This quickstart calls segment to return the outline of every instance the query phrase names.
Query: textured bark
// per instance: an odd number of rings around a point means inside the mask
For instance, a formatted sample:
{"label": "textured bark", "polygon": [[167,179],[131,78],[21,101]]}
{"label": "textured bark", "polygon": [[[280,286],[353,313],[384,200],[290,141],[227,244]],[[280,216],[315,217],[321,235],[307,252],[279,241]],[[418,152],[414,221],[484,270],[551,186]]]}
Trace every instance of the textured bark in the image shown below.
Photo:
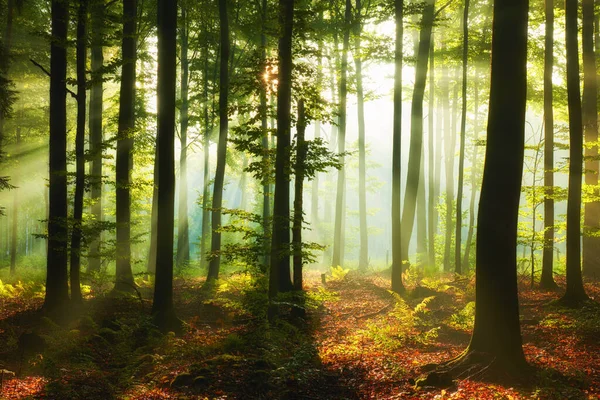
{"label": "textured bark", "polygon": [[[271,213],[271,188],[269,176],[264,178],[262,183],[263,191],[263,201],[262,224],[264,239],[264,257],[263,266],[265,273],[270,263],[270,246],[269,239],[270,235]],[[260,91],[260,104],[262,139],[262,145],[265,159],[269,153],[268,107],[267,102],[267,82],[263,82]],[[267,0],[262,0],[260,9],[261,21],[261,62],[265,69],[267,60],[267,39],[266,35],[267,23],[267,9],[268,5]]]}
{"label": "textured bark", "polygon": [[[341,154],[345,152],[345,142],[347,119],[347,91],[348,57],[350,33],[350,25],[352,17],[352,5],[350,0],[346,0],[345,5],[345,11],[342,46],[342,54],[340,70],[340,83],[338,119],[338,137],[337,142],[338,146],[337,151]],[[335,213],[333,250],[332,261],[332,266],[338,266],[343,264],[343,254],[345,245],[343,228],[345,220],[345,193],[346,189],[345,168],[345,157],[341,157],[342,168],[338,170]]]}
{"label": "textured bark", "polygon": [[475,109],[473,124],[474,139],[473,144],[473,155],[471,161],[471,180],[470,184],[471,190],[469,206],[469,221],[467,238],[465,244],[465,249],[463,261],[462,263],[463,269],[470,269],[470,254],[475,226],[475,204],[477,195],[479,178],[478,157],[478,151],[479,147],[478,143],[479,137],[479,128],[478,124],[479,112],[479,81],[476,74],[473,80],[474,90],[474,111]]}
{"label": "textured bark", "polygon": [[220,55],[219,96],[219,140],[217,150],[217,163],[213,190],[211,222],[212,226],[211,253],[207,281],[211,282],[218,279],[220,268],[220,257],[219,253],[221,248],[221,212],[227,151],[228,121],[229,70],[228,63],[230,52],[229,24],[227,12],[227,0],[219,0],[220,38]]}
{"label": "textured bark", "polygon": [[292,249],[293,247],[293,284],[295,290],[303,290],[303,277],[302,271],[303,267],[302,246],[303,201],[303,183],[305,175],[304,170],[307,149],[305,140],[306,120],[304,102],[301,98],[298,102],[297,140],[295,172],[294,211]]}
{"label": "textured bark", "polygon": [[289,175],[291,119],[292,63],[292,44],[294,9],[294,0],[279,0],[279,22],[281,35],[279,40],[278,53],[279,78],[277,96],[277,145],[276,150],[274,204],[271,250],[271,259],[269,281],[269,298],[274,299],[277,293],[292,290],[290,271],[290,181]]}
{"label": "textured bark", "polygon": [[73,220],[73,229],[71,237],[70,270],[71,300],[74,303],[81,303],[82,299],[80,279],[81,248],[82,234],[82,221],[85,179],[85,135],[86,113],[86,75],[87,53],[87,38],[88,0],[79,0],[78,18],[77,27],[76,61],[77,79],[77,108],[76,147],[76,175]]}
{"label": "textured bark", "polygon": [[356,73],[357,97],[358,129],[359,163],[359,184],[358,188],[359,204],[359,219],[360,239],[359,260],[358,269],[365,270],[368,266],[369,262],[368,253],[368,235],[367,218],[366,195],[366,154],[365,133],[364,96],[362,70],[362,60],[360,55],[361,47],[362,18],[361,14],[362,10],[361,0],[356,0],[356,16],[357,22],[355,28],[355,52],[354,57]]}
{"label": "textured bark", "polygon": [[[17,188],[13,190],[13,200],[12,215],[10,249],[10,275],[14,275],[16,273],[17,255],[18,227],[19,203],[19,193],[18,186],[19,180],[18,171],[14,171],[12,179],[13,183]],[[21,131],[20,126],[16,126],[16,141],[14,150],[18,155],[20,146],[21,138],[20,130]]]}
{"label": "textured bark", "polygon": [[567,72],[567,84],[569,123],[569,182],[567,206],[566,271],[567,286],[566,292],[560,301],[570,305],[575,305],[587,299],[582,279],[581,262],[581,199],[583,164],[583,133],[582,110],[579,82],[578,39],[578,7],[578,0],[565,0],[565,29]]}
{"label": "textured bark", "polygon": [[46,289],[44,307],[45,311],[51,315],[58,315],[66,305],[69,299],[68,294],[67,259],[67,165],[66,88],[66,77],[67,57],[66,46],[69,14],[67,1],[53,0],[51,4],[52,37],[50,53],[51,61],[50,94],[50,128],[49,151],[49,201],[47,266]]}
{"label": "textured bark", "polygon": [[394,104],[393,127],[392,182],[392,245],[391,290],[397,293],[401,293],[406,290],[402,281],[402,274],[404,254],[402,252],[401,206],[401,142],[402,120],[402,79],[403,57],[403,0],[395,0],[394,5],[396,30],[395,37],[395,52],[394,61],[395,65],[394,82]]}
{"label": "textured bark", "polygon": [[[594,144],[598,141],[598,86],[594,48],[594,0],[582,0],[582,7],[583,22],[582,35],[584,79],[583,92],[583,120],[585,140],[588,144],[585,148],[585,181],[586,185],[597,187],[598,183],[599,164],[598,157],[598,146]],[[584,218],[583,252],[583,272],[584,276],[595,279],[600,278],[600,220],[600,201],[597,200],[585,203]],[[598,190],[594,189],[593,193],[596,198],[600,195]],[[590,148],[590,143],[594,143]]]}
{"label": "textured bark", "polygon": [[[446,273],[451,270],[450,258],[452,234],[452,215],[453,193],[453,186],[454,178],[453,174],[454,164],[454,147],[452,144],[453,131],[451,127],[450,110],[450,97],[448,67],[443,60],[441,71],[440,94],[442,106],[443,131],[444,153],[445,186],[446,194],[445,204],[446,208],[444,217],[445,219],[444,243],[443,264],[443,269]],[[446,49],[445,42],[442,41],[441,53],[445,53]]]}
{"label": "textured bark", "polygon": [[180,41],[181,57],[181,86],[180,91],[181,97],[180,120],[180,173],[179,186],[178,219],[177,254],[177,266],[181,268],[189,264],[190,254],[188,216],[188,194],[187,171],[187,134],[189,122],[188,110],[189,76],[188,43],[188,23],[186,6],[182,4],[181,11],[181,21],[182,25]]}
{"label": "textured bark", "polygon": [[436,152],[437,148],[436,144],[434,125],[435,103],[435,56],[434,52],[435,44],[432,36],[429,59],[429,92],[428,115],[428,179],[429,183],[428,187],[427,212],[428,247],[427,258],[428,266],[435,266],[435,238],[437,231],[437,211],[436,207],[438,202],[437,198],[439,189],[438,181],[439,175],[436,170],[437,166],[441,164],[436,158]]}
{"label": "textured bark", "polygon": [[122,291],[131,291],[135,288],[131,264],[131,219],[131,195],[130,191],[132,163],[133,137],[135,126],[135,94],[137,50],[136,45],[136,30],[137,5],[136,0],[123,0],[123,29],[122,52],[123,62],[121,79],[116,163],[116,197],[117,251],[115,285],[115,290]]}
{"label": "textured bark", "polygon": [[462,21],[463,25],[463,43],[462,66],[462,103],[461,118],[460,141],[460,148],[458,174],[456,224],[455,235],[456,239],[455,254],[455,272],[462,275],[461,257],[462,245],[461,247],[462,231],[462,204],[463,196],[464,174],[465,145],[466,137],[467,97],[468,57],[468,17],[470,0],[465,0],[463,17]]}
{"label": "textured bark", "polygon": [[476,306],[474,330],[466,353],[487,353],[507,372],[515,375],[527,367],[522,348],[522,340],[520,331],[516,258],[518,213],[523,167],[527,77],[527,34],[528,0],[495,0],[492,49],[491,86],[485,163],[478,217],[476,274]]}
{"label": "textured bark", "polygon": [[153,192],[151,214],[151,223],[150,244],[147,268],[147,272],[154,274],[156,271],[156,258],[157,236],[157,225],[158,203],[158,192],[159,170],[158,143],[156,143],[155,155],[154,159],[153,172],[154,181],[153,182]]}
{"label": "textured bark", "polygon": [[[89,114],[89,142],[90,154],[92,158],[90,170],[91,202],[92,200],[91,212],[97,222],[102,221],[102,180],[103,166],[102,153],[103,131],[102,121],[103,105],[103,37],[104,15],[104,0],[93,0],[90,4],[91,16],[91,75],[92,81],[90,89]],[[101,260],[100,251],[101,235],[99,234],[90,242],[87,272],[98,272],[101,268]]]}
{"label": "textured bark", "polygon": [[423,10],[423,17],[421,25],[417,58],[415,72],[415,81],[412,99],[411,120],[411,133],[406,188],[404,206],[402,215],[403,233],[403,253],[408,255],[408,247],[414,224],[418,189],[420,179],[421,165],[421,158],[423,147],[423,108],[424,96],[427,79],[428,62],[431,42],[431,34],[433,26],[434,12],[434,0],[428,0]]}
{"label": "textured bark", "polygon": [[174,148],[175,134],[177,54],[177,0],[159,0],[157,9],[158,21],[158,63],[157,86],[157,140],[160,163],[159,168],[158,206],[157,223],[157,256],[156,275],[152,311],[155,322],[161,329],[166,330],[179,329],[181,322],[175,316],[173,308],[173,250],[174,228],[175,176],[175,165]]}
{"label": "textured bark", "polygon": [[544,65],[544,184],[545,188],[544,207],[544,245],[540,286],[546,289],[555,289],[557,286],[554,280],[553,274],[554,234],[555,236],[554,219],[554,201],[553,197],[554,177],[554,126],[553,103],[553,89],[552,76],[554,61],[554,0],[545,0],[545,42]]}

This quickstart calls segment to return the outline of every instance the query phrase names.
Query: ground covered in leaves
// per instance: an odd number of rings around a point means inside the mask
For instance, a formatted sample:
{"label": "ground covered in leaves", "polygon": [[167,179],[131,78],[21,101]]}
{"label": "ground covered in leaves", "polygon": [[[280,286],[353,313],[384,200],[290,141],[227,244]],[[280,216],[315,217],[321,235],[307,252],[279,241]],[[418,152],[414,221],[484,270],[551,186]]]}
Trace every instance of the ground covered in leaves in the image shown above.
{"label": "ground covered in leaves", "polygon": [[[4,284],[0,289],[0,337],[1,399],[45,398],[53,399],[360,399],[598,399],[600,395],[600,310],[594,301],[577,310],[561,308],[551,303],[562,293],[521,288],[521,307],[524,348],[528,361],[537,368],[536,376],[526,382],[508,387],[495,383],[476,381],[469,375],[459,377],[449,386],[416,388],[415,381],[426,366],[447,360],[459,354],[468,345],[474,312],[474,282],[472,278],[419,279],[408,294],[402,297],[389,293],[390,281],[384,274],[361,275],[333,269],[323,285],[320,275],[309,276],[306,295],[282,297],[278,302],[280,318],[270,324],[266,319],[267,300],[263,282],[257,281],[246,274],[236,274],[223,279],[211,290],[202,290],[203,281],[198,279],[177,279],[175,291],[177,313],[187,323],[183,335],[161,334],[149,319],[151,283],[140,280],[139,296],[116,297],[108,291],[88,290],[85,308],[61,326],[40,315],[41,291],[33,284]],[[600,285],[590,283],[585,286],[592,299],[600,300]]]}

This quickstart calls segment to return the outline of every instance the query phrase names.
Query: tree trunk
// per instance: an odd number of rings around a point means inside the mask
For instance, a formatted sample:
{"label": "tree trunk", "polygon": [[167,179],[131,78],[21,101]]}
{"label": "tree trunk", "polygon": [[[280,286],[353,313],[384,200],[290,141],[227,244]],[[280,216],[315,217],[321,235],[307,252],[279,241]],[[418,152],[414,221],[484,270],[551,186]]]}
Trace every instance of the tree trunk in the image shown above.
{"label": "tree trunk", "polygon": [[86,88],[87,36],[88,0],[79,0],[78,18],[77,27],[76,61],[77,79],[77,116],[76,139],[76,175],[73,220],[73,229],[71,237],[70,268],[71,300],[73,303],[78,304],[82,302],[80,278],[81,245],[82,237],[82,221],[85,179],[85,135],[86,113]]}
{"label": "tree trunk", "polygon": [[[452,143],[453,130],[451,125],[450,112],[450,100],[448,67],[444,59],[441,71],[441,97],[443,112],[444,159],[445,179],[446,196],[445,203],[445,224],[444,241],[443,268],[445,272],[449,272],[451,268],[450,260],[452,233],[452,216],[453,194],[453,186],[454,178],[453,174],[454,160],[454,147]],[[446,53],[446,47],[444,41],[442,41],[442,53]]]}
{"label": "tree trunk", "polygon": [[[19,192],[18,185],[19,177],[17,176],[18,170],[13,173],[13,182],[17,188],[13,189],[13,201],[11,233],[10,264],[10,275],[14,276],[16,272],[17,251],[18,231],[18,220]],[[19,153],[21,138],[20,130],[21,131],[20,126],[16,126],[16,141],[14,150],[17,155]]]}
{"label": "tree trunk", "polygon": [[[103,43],[104,9],[104,0],[92,0],[91,7],[92,22],[91,27],[91,75],[92,81],[90,89],[89,114],[89,142],[90,154],[92,158],[90,171],[91,201],[91,212],[96,222],[100,222],[102,218],[102,167],[103,115]],[[89,251],[87,272],[98,272],[101,268],[101,258],[100,254],[101,232],[91,240]]]}
{"label": "tree trunk", "polygon": [[359,164],[359,184],[358,188],[359,204],[360,238],[359,263],[358,268],[365,271],[369,264],[368,251],[368,231],[367,220],[366,197],[366,154],[365,131],[364,100],[364,95],[362,77],[361,38],[362,26],[361,15],[362,9],[361,4],[361,0],[356,0],[356,16],[357,20],[355,38],[355,52],[354,56],[356,72],[357,98],[358,128]]}
{"label": "tree trunk", "polygon": [[[345,143],[347,112],[347,84],[348,62],[348,56],[350,33],[350,26],[352,15],[352,5],[350,0],[346,0],[345,5],[345,12],[342,47],[342,55],[340,71],[340,92],[338,118],[338,153],[345,153]],[[336,195],[333,251],[332,262],[332,266],[343,265],[344,239],[343,227],[345,216],[345,202],[344,200],[346,187],[345,180],[345,157],[342,156],[340,160],[342,166],[338,171]]]}
{"label": "tree trunk", "polygon": [[303,266],[302,247],[303,200],[303,194],[304,168],[307,150],[305,139],[306,122],[304,104],[304,102],[301,98],[298,102],[297,142],[297,146],[295,172],[294,213],[293,230],[293,240],[292,244],[293,252],[293,279],[294,289],[299,291],[303,289],[303,281],[302,270]]}
{"label": "tree trunk", "polygon": [[455,253],[455,272],[462,275],[461,257],[462,245],[461,247],[462,231],[462,204],[463,196],[464,174],[465,145],[466,137],[467,98],[468,57],[468,17],[470,0],[465,0],[463,19],[463,43],[462,66],[462,103],[461,118],[460,147],[458,177],[456,219],[455,236],[456,240]]}
{"label": "tree trunk", "polygon": [[[268,177],[263,177],[262,188],[263,186],[263,203],[262,222],[264,246],[263,248],[264,256],[264,272],[266,272],[270,263],[270,242],[269,244],[271,217],[271,200],[270,173]],[[269,158],[269,141],[268,118],[267,91],[268,82],[262,82],[260,93],[260,105],[261,121],[263,156],[266,162]],[[267,39],[266,35],[267,23],[267,10],[268,4],[267,0],[262,0],[260,9],[261,21],[261,62],[266,72],[267,60]]]}
{"label": "tree trunk", "polygon": [[566,292],[561,301],[566,304],[574,306],[587,299],[582,279],[581,264],[581,239],[580,235],[581,229],[581,197],[583,165],[583,134],[582,109],[579,82],[578,37],[578,29],[577,25],[578,15],[578,0],[565,0],[565,29],[567,72],[567,84],[569,123],[569,184],[567,206],[566,271],[567,285]]}
{"label": "tree trunk", "polygon": [[440,163],[436,158],[436,144],[434,126],[435,102],[435,60],[434,53],[435,43],[432,35],[430,50],[429,61],[429,93],[428,116],[428,177],[429,183],[428,187],[427,212],[428,250],[427,255],[428,265],[431,267],[435,266],[435,237],[437,230],[437,211],[436,207],[437,203],[439,174],[437,173],[436,168]]}
{"label": "tree trunk", "polygon": [[152,274],[156,273],[156,259],[157,237],[157,225],[158,203],[159,166],[158,144],[156,141],[156,144],[153,171],[153,175],[154,179],[153,184],[153,190],[151,214],[151,226],[150,241],[149,254],[147,268],[147,272]]}
{"label": "tree trunk", "polygon": [[189,68],[188,51],[188,27],[187,12],[185,4],[181,5],[181,18],[182,22],[181,37],[181,98],[180,121],[180,168],[179,191],[178,214],[177,267],[181,268],[188,265],[190,256],[188,214],[188,194],[187,171],[187,141],[188,119]]}
{"label": "tree trunk", "polygon": [[582,6],[583,24],[582,35],[584,76],[583,95],[583,120],[585,140],[588,144],[585,148],[585,184],[593,187],[595,201],[585,203],[584,220],[583,251],[583,272],[584,276],[595,279],[600,278],[600,237],[590,235],[598,235],[600,228],[600,201],[596,200],[600,193],[597,188],[599,168],[598,155],[598,94],[597,87],[598,83],[594,50],[594,0],[582,0]]}
{"label": "tree trunk", "polygon": [[66,46],[69,14],[67,2],[59,0],[53,0],[51,4],[52,24],[51,60],[50,95],[50,128],[49,151],[49,191],[48,242],[46,289],[44,308],[47,313],[51,315],[59,316],[68,302],[67,245],[67,161],[66,154],[67,150],[66,81],[67,55]]}
{"label": "tree trunk", "polygon": [[116,164],[116,197],[117,251],[115,285],[115,290],[122,291],[131,291],[135,288],[131,264],[131,244],[130,240],[131,196],[130,192],[132,163],[133,135],[135,128],[135,99],[136,65],[137,52],[136,47],[136,13],[137,5],[136,0],[123,0],[123,29],[122,52],[123,63],[121,79]]}
{"label": "tree trunk", "polygon": [[152,311],[155,323],[164,331],[173,330],[178,331],[181,327],[181,321],[176,318],[173,306],[173,255],[175,180],[175,163],[174,154],[176,99],[176,80],[177,70],[176,66],[177,32],[177,0],[159,0],[157,9],[158,13],[158,27],[157,31],[158,41],[157,109],[157,140],[160,163],[159,168],[158,206],[157,223],[156,276]]}
{"label": "tree trunk", "polygon": [[427,207],[425,187],[426,183],[425,174],[425,154],[424,150],[425,144],[422,142],[421,152],[419,184],[417,190],[417,199],[416,218],[417,230],[416,234],[417,244],[417,265],[421,266],[425,264],[427,259]]}
{"label": "tree trunk", "polygon": [[494,8],[490,101],[485,165],[478,216],[476,278],[476,307],[474,328],[470,344],[462,359],[468,362],[469,356],[479,353],[487,354],[493,362],[505,372],[516,375],[525,370],[527,365],[523,352],[519,318],[516,254],[517,246],[517,227],[524,154],[524,138],[527,80],[527,36],[528,0],[496,0]]}
{"label": "tree trunk", "polygon": [[544,65],[544,133],[545,137],[544,142],[544,185],[545,189],[544,204],[544,245],[541,277],[540,282],[541,287],[547,289],[553,289],[557,288],[553,275],[554,232],[555,234],[554,221],[554,200],[553,196],[554,178],[554,126],[553,103],[553,88],[552,77],[554,61],[554,0],[545,0],[545,42]]}
{"label": "tree trunk", "polygon": [[269,297],[272,301],[278,293],[292,290],[292,285],[290,273],[290,195],[289,180],[290,140],[291,120],[290,116],[292,83],[292,43],[294,8],[294,0],[279,0],[279,24],[281,33],[278,51],[278,62],[279,70],[278,74],[277,109],[277,146],[276,151],[275,174],[274,206],[271,251],[271,260],[269,282]]}
{"label": "tree trunk", "polygon": [[[10,56],[12,45],[13,13],[14,15],[15,0],[7,0],[7,18],[6,25],[2,42],[2,54],[3,58],[0,68],[0,73],[5,81],[9,83],[8,72],[10,64]],[[4,154],[4,123],[7,117],[4,107],[0,107],[0,160]],[[12,105],[12,100],[8,98],[2,100],[3,105]]]}
{"label": "tree trunk", "polygon": [[[210,164],[209,160],[210,154],[210,137],[213,125],[213,119],[209,115],[209,94],[208,90],[209,76],[208,51],[208,42],[203,45],[203,56],[204,60],[203,73],[203,89],[204,105],[203,112],[204,126],[203,149],[203,184],[202,207],[202,225],[200,249],[200,264],[201,268],[208,267],[207,244],[211,225],[210,220],[211,214],[209,209],[210,207]],[[215,61],[215,69],[217,64]]]}
{"label": "tree trunk", "polygon": [[220,257],[219,253],[221,248],[221,213],[227,150],[228,120],[228,107],[229,75],[228,62],[230,54],[229,29],[226,0],[219,0],[220,40],[220,66],[219,99],[219,139],[217,151],[217,163],[213,189],[212,212],[212,226],[211,255],[208,273],[207,282],[212,282],[218,278],[220,267]]}
{"label": "tree trunk", "polygon": [[403,250],[404,254],[408,254],[408,249],[414,223],[418,188],[420,179],[421,165],[421,158],[423,146],[423,107],[424,95],[427,79],[428,60],[429,56],[431,41],[431,34],[433,26],[435,2],[434,0],[428,0],[424,7],[419,40],[418,52],[415,70],[415,82],[412,100],[411,119],[411,133],[405,198],[402,216],[402,222],[405,228],[403,231]]}
{"label": "tree trunk", "polygon": [[395,64],[394,85],[393,145],[392,166],[392,245],[391,290],[397,293],[403,293],[405,289],[402,279],[403,262],[404,256],[402,249],[401,206],[401,142],[402,120],[402,79],[403,57],[403,0],[395,0],[394,5],[396,30],[395,35],[395,51],[394,60]]}
{"label": "tree trunk", "polygon": [[477,163],[478,161],[478,141],[479,129],[478,125],[479,105],[479,82],[476,70],[473,85],[474,83],[474,112],[473,129],[474,133],[473,146],[473,156],[471,162],[471,183],[470,181],[471,190],[469,208],[469,224],[467,238],[465,244],[465,250],[462,265],[464,270],[470,268],[470,253],[474,231],[475,213],[475,204],[478,186],[479,170]]}

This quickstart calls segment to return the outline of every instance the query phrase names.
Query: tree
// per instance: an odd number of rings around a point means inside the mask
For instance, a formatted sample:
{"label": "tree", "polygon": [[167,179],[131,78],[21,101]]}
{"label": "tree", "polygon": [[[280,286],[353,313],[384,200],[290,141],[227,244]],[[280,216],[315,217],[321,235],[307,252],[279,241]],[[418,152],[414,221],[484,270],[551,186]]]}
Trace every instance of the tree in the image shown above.
{"label": "tree", "polygon": [[160,162],[158,170],[159,176],[157,225],[156,274],[152,311],[155,323],[164,331],[170,330],[179,331],[183,324],[175,315],[173,304],[173,252],[175,184],[175,166],[174,153],[176,96],[177,0],[159,0],[157,9],[158,21],[158,58],[157,99],[158,115],[157,144]]}
{"label": "tree", "polygon": [[207,282],[212,282],[218,278],[220,267],[220,256],[219,254],[221,246],[221,213],[225,170],[227,150],[228,118],[229,64],[230,50],[229,27],[227,5],[227,0],[219,0],[220,40],[220,63],[219,86],[219,138],[217,152],[217,164],[213,189],[212,212],[212,229],[211,256],[208,273]]}
{"label": "tree", "polygon": [[305,140],[306,120],[304,100],[300,99],[298,103],[297,137],[296,150],[295,177],[294,204],[293,237],[292,245],[293,251],[293,284],[295,290],[302,290],[303,286],[302,265],[303,267],[302,244],[303,203],[303,182],[305,177],[304,168],[307,150]]}
{"label": "tree", "polygon": [[293,67],[292,60],[292,45],[294,10],[294,0],[279,0],[279,21],[281,35],[279,39],[278,54],[277,120],[277,141],[275,167],[275,183],[273,221],[271,248],[271,259],[269,279],[269,297],[272,301],[278,293],[288,291],[292,289],[290,273],[290,212],[289,208],[290,192],[289,187],[291,110],[292,71]]}
{"label": "tree", "polygon": [[137,0],[123,0],[123,28],[122,51],[122,70],[120,91],[118,129],[117,138],[116,175],[116,197],[117,251],[115,285],[115,290],[126,292],[132,291],[135,287],[131,265],[131,195],[130,191],[131,181],[133,138],[135,127],[135,87],[136,79],[137,41],[136,36]]}
{"label": "tree", "polygon": [[179,191],[178,216],[177,264],[180,268],[188,264],[190,256],[189,239],[188,212],[188,194],[187,171],[187,153],[188,147],[187,138],[187,134],[189,122],[188,110],[189,106],[188,102],[189,84],[189,69],[188,48],[189,24],[187,14],[187,4],[181,4],[181,24],[182,24],[180,37],[181,41],[180,45],[181,51],[181,88],[180,131],[180,168]]}
{"label": "tree", "polygon": [[395,65],[394,82],[394,104],[393,127],[392,184],[392,266],[391,289],[397,293],[402,293],[405,289],[402,280],[402,268],[404,255],[402,251],[401,208],[401,142],[402,120],[402,79],[403,57],[403,11],[404,7],[403,0],[394,0],[394,13],[396,28],[394,61]]}
{"label": "tree", "polygon": [[46,287],[44,306],[45,311],[49,314],[58,316],[68,302],[67,255],[67,160],[66,156],[67,146],[66,80],[67,58],[66,48],[69,14],[67,2],[62,0],[53,0],[51,4],[51,16],[52,36],[50,52],[51,62],[50,93],[49,189],[48,245]]}
{"label": "tree", "polygon": [[[350,33],[350,26],[352,15],[352,6],[350,0],[345,0],[345,11],[342,46],[342,55],[340,71],[340,83],[338,121],[338,136],[337,140],[338,148],[338,153],[343,154],[345,151],[345,142],[347,119],[347,91],[348,57]],[[334,237],[333,247],[332,266],[338,266],[343,264],[344,242],[343,238],[344,236],[343,228],[345,217],[345,193],[346,189],[345,166],[338,170],[336,194]],[[342,155],[342,164],[344,164],[344,160]]]}
{"label": "tree", "polygon": [[598,159],[598,92],[597,87],[598,83],[594,50],[594,0],[582,0],[582,7],[583,22],[582,31],[583,61],[584,76],[583,97],[583,121],[586,146],[585,151],[585,181],[586,185],[594,187],[594,200],[585,204],[584,217],[583,256],[583,275],[595,279],[600,278],[600,253],[599,249],[600,243],[600,203],[597,199],[600,193],[597,189],[598,181],[598,174],[600,170]]}
{"label": "tree", "polygon": [[562,303],[571,306],[576,306],[587,299],[582,279],[581,264],[581,239],[580,235],[581,221],[581,194],[582,184],[581,179],[583,171],[583,134],[582,111],[579,81],[578,42],[578,29],[577,24],[578,0],[565,0],[565,29],[567,72],[567,84],[569,123],[569,179],[567,209],[567,225],[566,270],[567,286],[565,294],[561,299]]}
{"label": "tree", "polygon": [[450,366],[455,367],[481,363],[487,365],[486,370],[491,372],[499,370],[515,377],[528,370],[522,347],[522,340],[520,330],[516,261],[518,212],[524,157],[524,138],[527,82],[527,46],[528,0],[496,0],[494,6],[490,100],[488,121],[486,154],[478,216],[476,267],[476,304],[474,328],[469,346],[463,354],[451,362]]}
{"label": "tree", "polygon": [[85,143],[86,105],[86,90],[87,36],[88,0],[79,0],[77,28],[76,60],[77,66],[77,117],[76,140],[76,175],[73,218],[73,229],[71,237],[70,269],[71,301],[74,303],[82,303],[82,297],[80,283],[80,267],[81,253],[83,203],[85,179]]}
{"label": "tree", "polygon": [[435,237],[437,230],[437,213],[436,206],[438,201],[437,198],[439,189],[437,183],[439,174],[436,173],[436,169],[441,163],[435,159],[435,144],[434,123],[435,101],[435,43],[432,35],[431,42],[429,60],[429,89],[428,118],[428,177],[429,181],[428,194],[427,221],[428,243],[429,244],[427,257],[429,266],[435,266]]}
{"label": "tree", "polygon": [[545,188],[544,205],[544,245],[541,277],[540,282],[541,287],[547,289],[555,289],[557,286],[554,280],[553,273],[554,231],[554,200],[553,196],[554,176],[554,124],[553,101],[553,88],[552,77],[554,61],[554,0],[545,0],[545,40],[544,63],[544,168],[544,184]]}

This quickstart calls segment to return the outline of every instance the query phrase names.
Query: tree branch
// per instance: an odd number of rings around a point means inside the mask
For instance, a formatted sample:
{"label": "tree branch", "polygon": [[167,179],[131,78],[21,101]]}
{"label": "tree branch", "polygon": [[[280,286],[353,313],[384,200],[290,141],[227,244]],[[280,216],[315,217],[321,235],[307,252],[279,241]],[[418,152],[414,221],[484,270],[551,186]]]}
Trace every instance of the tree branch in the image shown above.
{"label": "tree branch", "polygon": [[[47,70],[40,64],[34,60],[30,58],[30,61],[36,66],[40,69],[49,77],[51,77],[51,73]],[[76,100],[78,100],[78,98],[77,94],[70,90],[71,89],[66,88],[66,91]]]}

